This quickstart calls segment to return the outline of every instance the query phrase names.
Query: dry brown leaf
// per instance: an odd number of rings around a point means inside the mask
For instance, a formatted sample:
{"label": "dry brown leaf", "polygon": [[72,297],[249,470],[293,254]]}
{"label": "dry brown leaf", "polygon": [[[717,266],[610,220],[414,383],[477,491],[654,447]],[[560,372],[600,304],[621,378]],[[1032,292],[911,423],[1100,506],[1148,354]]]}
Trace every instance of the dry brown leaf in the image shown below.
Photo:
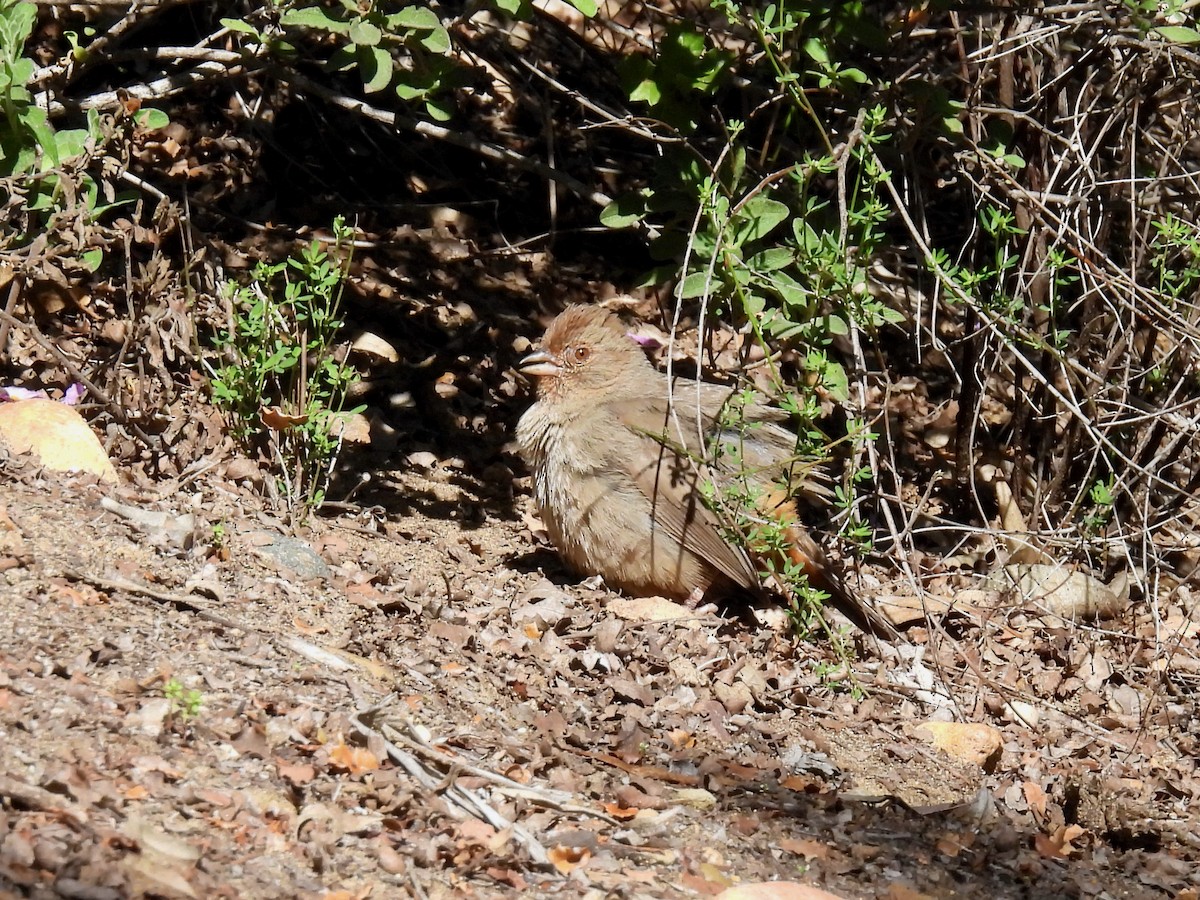
{"label": "dry brown leaf", "polygon": [[1047,795],[1041,786],[1031,781],[1025,781],[1022,786],[1022,793],[1028,809],[1040,820],[1045,818],[1046,812]]}
{"label": "dry brown leaf", "polygon": [[486,868],[487,875],[500,883],[519,891],[524,891],[528,889],[528,883],[520,872],[509,868],[502,868],[494,866]]}
{"label": "dry brown leaf", "polygon": [[566,875],[582,864],[586,863],[591,856],[591,852],[586,847],[578,846],[571,846],[557,845],[548,849],[547,854],[550,862],[561,874]]}
{"label": "dry brown leaf", "polygon": [[963,836],[957,833],[946,833],[939,837],[936,843],[937,851],[945,856],[953,858],[957,857],[969,844],[964,842]]}
{"label": "dry brown leaf", "polygon": [[312,781],[316,774],[315,766],[308,764],[287,764],[277,760],[277,770],[280,776],[295,785],[302,785]]}
{"label": "dry brown leaf", "polygon": [[1051,835],[1037,834],[1034,838],[1035,847],[1042,856],[1049,858],[1068,858],[1074,853],[1079,853],[1081,848],[1072,845],[1072,841],[1084,835],[1086,830],[1077,824],[1059,826]]}
{"label": "dry brown leaf", "polygon": [[260,410],[260,419],[263,425],[271,429],[279,431],[305,424],[308,420],[308,415],[294,415],[285,413],[278,407],[266,407]]}
{"label": "dry brown leaf", "polygon": [[619,803],[611,802],[607,802],[601,805],[605,812],[609,815],[620,820],[627,820],[635,818],[638,813],[638,809],[634,808],[624,807]]}
{"label": "dry brown leaf", "polygon": [[802,839],[782,838],[777,842],[780,848],[790,853],[801,856],[808,860],[823,860],[830,858],[830,849],[829,845],[820,841],[809,839]]}
{"label": "dry brown leaf", "polygon": [[336,767],[343,769],[354,775],[359,775],[379,768],[381,762],[373,753],[365,748],[351,747],[343,742],[332,748],[329,754],[330,763]]}

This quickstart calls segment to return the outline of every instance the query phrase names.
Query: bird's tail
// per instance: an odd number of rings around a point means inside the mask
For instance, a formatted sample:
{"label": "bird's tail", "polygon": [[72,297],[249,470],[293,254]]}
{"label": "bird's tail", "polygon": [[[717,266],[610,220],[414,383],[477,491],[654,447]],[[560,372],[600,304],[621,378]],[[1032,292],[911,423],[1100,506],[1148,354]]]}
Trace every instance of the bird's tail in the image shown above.
{"label": "bird's tail", "polygon": [[829,595],[829,603],[863,631],[891,641],[899,640],[901,636],[893,624],[881,613],[849,590],[820,545],[799,521],[796,506],[782,487],[772,487],[763,498],[762,508],[773,518],[785,527],[784,551],[792,566],[807,578],[809,585]]}

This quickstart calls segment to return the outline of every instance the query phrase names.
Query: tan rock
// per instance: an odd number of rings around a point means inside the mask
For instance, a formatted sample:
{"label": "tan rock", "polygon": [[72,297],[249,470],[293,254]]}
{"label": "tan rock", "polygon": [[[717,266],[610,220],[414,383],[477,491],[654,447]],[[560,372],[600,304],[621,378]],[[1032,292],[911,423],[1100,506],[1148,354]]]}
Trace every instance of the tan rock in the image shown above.
{"label": "tan rock", "polygon": [[992,772],[999,760],[1003,747],[1003,736],[997,728],[981,723],[967,723],[928,721],[918,726],[915,736],[926,740],[955,759],[978,765],[986,772]]}
{"label": "tan rock", "polygon": [[95,434],[73,407],[49,399],[35,398],[0,404],[0,438],[15,454],[34,454],[47,469],[60,472],[85,472],[94,474],[104,481],[117,481],[116,471]]}

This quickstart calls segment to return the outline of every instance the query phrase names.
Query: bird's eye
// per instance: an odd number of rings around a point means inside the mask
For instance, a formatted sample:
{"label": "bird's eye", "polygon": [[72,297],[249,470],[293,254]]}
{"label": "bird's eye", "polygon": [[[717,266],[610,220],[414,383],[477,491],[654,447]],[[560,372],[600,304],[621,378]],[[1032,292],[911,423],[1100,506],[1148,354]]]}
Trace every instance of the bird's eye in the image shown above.
{"label": "bird's eye", "polygon": [[572,356],[575,363],[580,364],[584,363],[590,358],[590,349],[586,346],[578,346],[572,352]]}

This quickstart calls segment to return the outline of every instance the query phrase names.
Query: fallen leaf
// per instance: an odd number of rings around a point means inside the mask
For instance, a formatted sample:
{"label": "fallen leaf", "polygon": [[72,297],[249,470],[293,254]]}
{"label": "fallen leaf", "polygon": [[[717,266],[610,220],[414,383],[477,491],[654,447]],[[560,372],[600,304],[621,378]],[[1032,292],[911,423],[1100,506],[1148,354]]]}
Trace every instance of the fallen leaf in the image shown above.
{"label": "fallen leaf", "polygon": [[309,417],[305,415],[293,415],[285,413],[278,407],[265,407],[260,412],[260,418],[263,425],[274,430],[283,430],[307,423]]}
{"label": "fallen leaf", "polygon": [[579,866],[587,862],[591,855],[590,851],[586,847],[557,845],[548,850],[547,854],[550,862],[558,870],[560,874],[567,875]]}
{"label": "fallen leaf", "polygon": [[1034,782],[1026,781],[1022,786],[1022,793],[1028,808],[1038,819],[1045,819],[1047,796],[1043,788]]}
{"label": "fallen leaf", "polygon": [[280,776],[295,785],[302,785],[312,781],[316,773],[315,767],[309,764],[287,764],[277,760],[277,769]]}
{"label": "fallen leaf", "polygon": [[1058,827],[1052,835],[1040,834],[1035,835],[1034,840],[1035,847],[1042,856],[1049,858],[1068,858],[1074,853],[1080,852],[1080,848],[1073,846],[1071,842],[1083,835],[1085,831],[1081,826],[1073,824]]}
{"label": "fallen leaf", "polygon": [[381,762],[373,753],[365,748],[357,748],[341,743],[333,748],[330,752],[329,757],[331,764],[339,768],[347,770],[351,775],[359,775],[379,768]]}
{"label": "fallen leaf", "polygon": [[609,802],[603,804],[603,808],[606,813],[614,818],[622,820],[628,820],[636,817],[638,813],[637,809],[625,807],[618,803]]}
{"label": "fallen leaf", "polygon": [[806,859],[811,860],[816,859],[821,860],[828,859],[830,855],[830,849],[828,845],[819,841],[808,839],[801,839],[783,838],[778,841],[778,845],[781,849],[794,854],[802,856]]}

